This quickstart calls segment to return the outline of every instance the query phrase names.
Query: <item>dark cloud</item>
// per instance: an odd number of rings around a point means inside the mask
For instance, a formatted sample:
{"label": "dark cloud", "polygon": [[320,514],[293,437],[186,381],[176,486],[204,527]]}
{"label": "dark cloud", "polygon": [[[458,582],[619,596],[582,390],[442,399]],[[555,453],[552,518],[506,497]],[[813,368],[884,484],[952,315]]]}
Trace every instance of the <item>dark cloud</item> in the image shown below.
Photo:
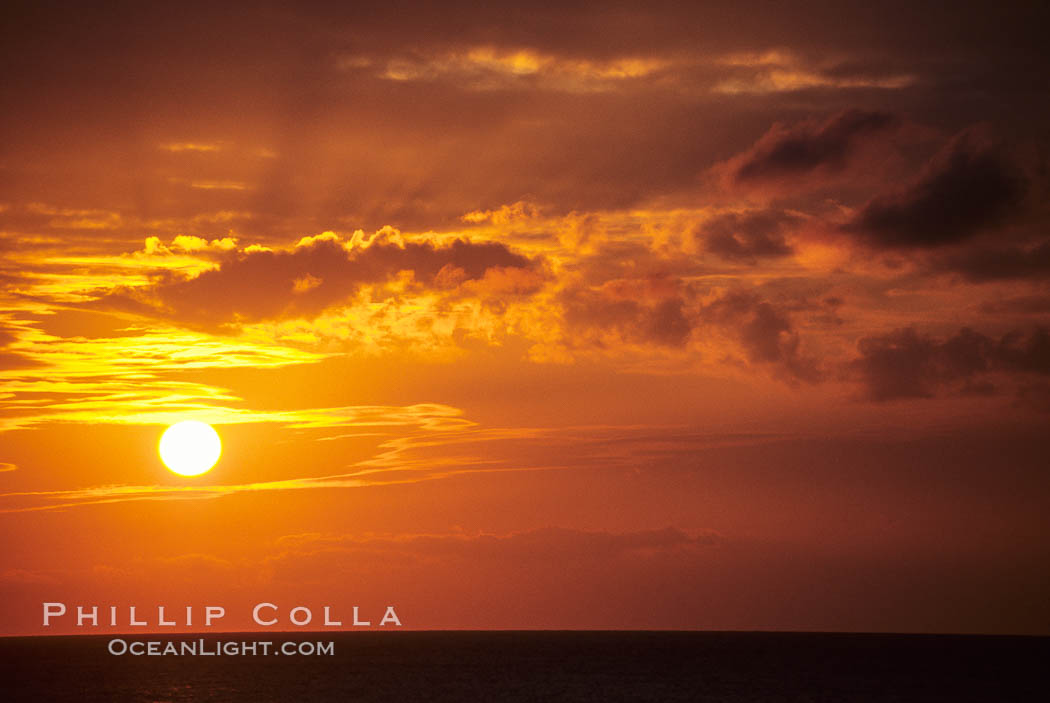
{"label": "dark cloud", "polygon": [[26,355],[11,351],[6,351],[6,347],[18,339],[14,328],[0,323],[0,370],[13,370],[38,367],[44,364]]}
{"label": "dark cloud", "polygon": [[603,346],[610,341],[610,336],[621,342],[640,344],[654,344],[671,347],[683,347],[688,341],[696,322],[692,314],[687,313],[686,303],[679,291],[658,291],[643,282],[597,289],[571,288],[562,294],[561,301],[568,330],[577,344]]}
{"label": "dark cloud", "polygon": [[21,354],[13,352],[0,351],[0,370],[12,370],[39,367],[44,365],[41,362]]}
{"label": "dark cloud", "polygon": [[655,307],[649,321],[649,331],[651,338],[659,342],[673,346],[679,346],[685,343],[689,336],[691,331],[690,323],[684,313],[684,303],[681,299],[673,298],[664,301]]}
{"label": "dark cloud", "polygon": [[934,270],[958,273],[968,280],[974,282],[986,282],[1016,279],[1044,279],[1050,276],[1050,241],[1033,246],[993,244],[982,244],[948,252],[934,259],[932,263]]}
{"label": "dark cloud", "polygon": [[786,229],[798,223],[800,218],[785,212],[776,210],[765,210],[756,212],[730,213],[716,217],[704,223],[701,229],[705,249],[726,259],[753,262],[763,258],[775,258],[787,256],[794,252],[784,237]]}
{"label": "dark cloud", "polygon": [[864,387],[866,397],[876,402],[904,398],[931,398],[944,387],[963,382],[960,391],[989,390],[988,381],[979,377],[989,373],[1050,375],[1050,333],[1044,328],[1010,332],[998,340],[967,328],[944,340],[921,334],[912,328],[905,328],[883,335],[863,338],[858,343],[860,357],[851,364],[852,371]]}
{"label": "dark cloud", "polygon": [[15,334],[14,329],[4,324],[0,324],[0,348],[3,348],[7,346],[17,339],[17,335]]}
{"label": "dark cloud", "polygon": [[[1033,52],[1040,47],[1040,30],[1047,15],[1040,3],[971,3],[964,14],[939,4],[889,0],[877,4],[792,2],[771,4],[757,0],[716,0],[696,4],[661,0],[640,4],[617,0],[596,6],[593,0],[532,0],[511,4],[450,0],[437,6],[399,0],[372,6],[316,0],[289,4],[276,1],[215,3],[188,0],[177,9],[119,0],[90,13],[53,0],[30,2],[16,0],[9,4],[4,36],[20,49],[29,42],[25,35],[54,34],[47,48],[75,42],[73,48],[101,48],[112,42],[114,52],[140,51],[162,53],[165,47],[154,47],[153,36],[170,42],[187,33],[194,39],[185,50],[175,44],[171,51],[204,52],[208,57],[241,52],[266,36],[282,51],[298,46],[297,36],[309,33],[326,47],[396,48],[408,44],[427,47],[463,43],[514,47],[535,46],[577,55],[615,52],[694,49],[698,45],[717,51],[747,47],[747,38],[763,47],[808,42],[819,47],[860,48],[886,46],[909,53],[936,53],[960,45],[977,57],[994,48]],[[205,39],[225,37],[232,46],[206,43]],[[57,23],[58,10],[66,10],[70,18]],[[150,36],[126,35],[130,30],[150,31]]]}
{"label": "dark cloud", "polygon": [[[195,2],[174,6],[123,2],[88,11],[31,2],[5,16],[3,54],[6,79],[0,87],[6,201],[77,203],[120,210],[129,236],[137,236],[132,215],[146,222],[218,212],[235,213],[227,226],[279,239],[291,232],[320,231],[347,220],[372,229],[387,224],[421,230],[453,227],[460,215],[527,197],[562,211],[625,208],[662,196],[696,197],[696,175],[751,144],[774,120],[795,120],[857,106],[826,124],[813,123],[765,155],[795,174],[819,161],[833,167],[888,114],[908,109],[909,90],[851,88],[849,82],[905,74],[924,80],[975,72],[962,57],[978,57],[991,77],[964,92],[975,95],[1012,77],[1012,103],[982,97],[980,120],[993,108],[1013,120],[1033,121],[1043,70],[1011,71],[1025,60],[1046,57],[1030,10],[985,7],[954,13],[931,7],[769,7],[763,3],[644,4],[528,3],[513,6],[456,1],[435,7],[341,3],[256,3],[251,8]],[[526,50],[550,62],[534,74],[527,68],[499,90],[477,91],[455,71],[433,80],[392,80],[386,73],[393,60],[441,63],[479,48],[507,55]],[[843,80],[789,97],[780,89],[730,96],[713,88],[740,70],[765,74],[771,70]],[[654,60],[660,67],[645,75],[599,80],[602,90],[553,90],[545,75],[582,66],[613,68],[622,60]],[[158,152],[157,145],[184,138],[224,144],[217,153]],[[175,224],[173,231],[212,237],[226,233],[226,223]],[[198,180],[242,183],[245,189],[193,188]],[[770,70],[761,55],[777,48],[788,63]],[[1009,27],[1009,42],[986,29]],[[69,106],[78,116],[71,121],[55,105]],[[912,18],[904,31],[896,12]]]}
{"label": "dark cloud", "polygon": [[730,177],[734,182],[742,184],[751,182],[772,181],[808,174],[819,169],[834,171],[843,169],[859,143],[876,135],[883,134],[900,123],[891,113],[850,109],[834,115],[821,123],[807,122],[791,127],[774,125],[750,150],[730,161]]}
{"label": "dark cloud", "polygon": [[395,237],[378,234],[370,244],[347,247],[335,238],[316,238],[291,250],[255,250],[235,252],[224,258],[219,268],[205,272],[193,279],[163,280],[144,291],[129,289],[106,294],[100,304],[166,316],[179,322],[205,326],[217,326],[284,317],[312,317],[352,296],[362,285],[384,283],[407,271],[418,285],[443,289],[481,280],[490,272],[505,269],[531,269],[538,264],[499,243],[458,240],[441,247],[429,241],[398,242]]}
{"label": "dark cloud", "polygon": [[1028,333],[1013,331],[1003,336],[996,350],[996,357],[998,362],[1003,368],[1012,371],[1045,375],[1050,374],[1050,331],[1046,328],[1040,327]]}
{"label": "dark cloud", "polygon": [[649,344],[683,348],[706,331],[716,331],[740,343],[748,363],[769,366],[790,382],[801,381],[816,383],[823,378],[818,362],[803,352],[800,336],[784,306],[775,304],[750,291],[735,291],[723,295],[712,302],[703,303],[696,289],[677,280],[652,279],[645,281],[618,281],[594,288],[572,288],[562,293],[561,302],[570,346],[587,346],[601,348],[624,343]]}
{"label": "dark cloud", "polygon": [[1050,413],[1050,382],[1035,382],[1021,385],[1018,389],[1016,398],[1017,404],[1021,407],[1045,413]]}
{"label": "dark cloud", "polygon": [[991,314],[1050,314],[1050,295],[1030,295],[990,300],[981,305],[980,311]]}
{"label": "dark cloud", "polygon": [[976,130],[967,130],[954,137],[927,165],[913,182],[894,192],[878,196],[869,201],[845,227],[846,231],[857,234],[876,246],[900,248],[936,247],[964,241],[980,232],[1004,223],[1017,210],[1027,191],[1026,178],[1000,145],[994,144]]}
{"label": "dark cloud", "polygon": [[823,377],[816,360],[802,353],[799,335],[786,312],[751,293],[745,292],[732,292],[704,307],[703,317],[729,327],[738,338],[748,355],[749,361],[773,365],[785,373],[789,379],[815,383]]}
{"label": "dark cloud", "polygon": [[[854,369],[864,383],[868,399],[879,401],[913,397],[932,397],[937,386],[946,380],[953,380],[960,371],[963,378],[988,368],[983,361],[987,353],[984,348],[992,343],[985,337],[966,330],[948,343],[939,343],[929,337],[922,336],[910,327],[883,336],[862,338],[858,344],[861,358],[854,363]],[[967,368],[954,362],[948,348],[963,352],[963,356],[976,363],[976,367]]]}

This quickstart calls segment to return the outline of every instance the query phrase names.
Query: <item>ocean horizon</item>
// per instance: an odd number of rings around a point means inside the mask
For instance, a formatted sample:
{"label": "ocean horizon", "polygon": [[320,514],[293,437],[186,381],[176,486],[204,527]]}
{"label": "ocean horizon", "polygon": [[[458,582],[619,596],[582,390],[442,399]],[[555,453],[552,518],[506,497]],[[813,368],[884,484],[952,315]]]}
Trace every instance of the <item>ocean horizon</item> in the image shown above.
{"label": "ocean horizon", "polygon": [[[1050,637],[1026,635],[885,634],[713,631],[511,630],[492,631],[414,630],[382,632],[277,632],[7,636],[0,638],[5,700],[186,702],[193,701],[641,701],[1016,701],[1045,700],[1050,688],[1044,669],[1050,650]],[[136,641],[141,653],[130,651]]]}

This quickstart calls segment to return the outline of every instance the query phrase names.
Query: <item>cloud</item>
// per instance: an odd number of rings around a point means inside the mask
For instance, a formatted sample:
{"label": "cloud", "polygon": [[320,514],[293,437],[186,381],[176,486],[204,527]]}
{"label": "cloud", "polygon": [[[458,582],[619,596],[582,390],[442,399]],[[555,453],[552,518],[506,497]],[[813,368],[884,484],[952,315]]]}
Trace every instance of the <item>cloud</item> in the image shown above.
{"label": "cloud", "polygon": [[1,349],[7,346],[17,339],[17,335],[15,334],[14,329],[4,324],[0,323],[0,349]]}
{"label": "cloud", "polygon": [[626,347],[648,345],[650,349],[660,347],[686,354],[696,362],[705,351],[707,363],[743,366],[748,364],[769,367],[789,382],[817,383],[824,378],[818,360],[804,351],[800,334],[793,323],[787,306],[767,300],[757,292],[743,287],[725,291],[698,286],[673,277],[654,275],[648,278],[611,280],[594,287],[572,287],[565,290],[560,299],[564,315],[566,343],[570,349],[592,349],[623,353]]}
{"label": "cloud", "polygon": [[791,255],[794,251],[785,238],[785,232],[802,219],[797,216],[780,210],[762,210],[742,213],[729,213],[715,217],[705,222],[700,229],[705,250],[726,259],[754,263],[760,258],[779,258]]}
{"label": "cloud", "polygon": [[41,362],[31,356],[24,353],[6,350],[18,337],[14,327],[0,323],[0,371],[35,368],[42,366]]}
{"label": "cloud", "polygon": [[[938,342],[929,337],[922,336],[911,327],[880,336],[863,338],[857,343],[861,357],[855,364],[855,368],[866,388],[866,394],[869,399],[878,401],[914,397],[931,397],[937,385],[949,380],[968,377],[979,371],[987,370],[987,348],[991,343],[988,338],[968,330],[964,330],[947,342]],[[959,353],[959,360],[953,357]]]}
{"label": "cloud", "polygon": [[202,153],[217,152],[222,150],[224,146],[222,143],[200,142],[188,142],[172,142],[161,144],[158,148],[164,151],[176,153],[184,152],[197,153]]}
{"label": "cloud", "polygon": [[[668,66],[669,61],[651,56],[638,57],[626,56],[607,59],[597,59],[555,55],[527,47],[476,46],[423,56],[418,53],[391,58],[380,65],[379,78],[400,82],[452,80],[458,85],[473,90],[504,90],[521,87],[572,92],[586,92],[612,90],[619,82],[646,77]],[[366,57],[348,56],[340,59],[336,64],[343,70],[358,71],[371,68],[374,63]]]}
{"label": "cloud", "polygon": [[519,221],[526,222],[536,219],[541,215],[539,209],[535,204],[525,201],[519,201],[512,204],[506,204],[495,210],[476,210],[462,215],[460,219],[466,222],[476,224],[488,222],[497,225],[505,225]]}
{"label": "cloud", "polygon": [[[237,484],[183,485],[144,485],[110,484],[63,490],[25,490],[0,493],[0,513],[58,510],[80,506],[145,501],[172,501],[213,499],[234,494],[326,488],[350,488],[440,479],[458,473],[489,470],[493,462],[485,458],[467,458],[460,456],[448,461],[428,461],[416,463],[397,460],[403,449],[396,438],[377,443],[382,451],[377,457],[352,464],[349,472]],[[440,445],[439,437],[468,431],[475,423],[463,417],[459,409],[444,405],[420,403],[409,406],[350,406],[280,411],[245,411],[229,408],[212,408],[194,413],[189,417],[216,424],[242,422],[269,423],[295,430],[333,430],[368,429],[367,433],[353,436],[388,436],[398,432],[413,431],[416,437],[427,437],[431,446]],[[153,416],[97,417],[93,423],[110,422],[165,425],[186,417],[163,409]],[[60,419],[76,421],[88,419],[67,416]]]}
{"label": "cloud", "polygon": [[1050,314],[1050,295],[1028,295],[990,300],[981,305],[981,312],[998,315],[1005,314],[1026,314],[1037,315]]}
{"label": "cloud", "polygon": [[959,273],[969,281],[979,283],[1020,279],[1045,279],[1050,273],[1050,241],[1032,245],[1012,244],[989,244],[985,243],[946,252],[932,260],[931,265],[934,271],[941,271]]}
{"label": "cloud", "polygon": [[639,344],[653,344],[671,347],[682,347],[687,343],[695,322],[686,317],[685,302],[674,290],[675,284],[655,280],[645,281],[616,281],[595,289],[575,287],[565,290],[560,299],[566,324],[576,343],[601,346],[618,343]]}
{"label": "cloud", "polygon": [[36,368],[42,365],[40,362],[26,355],[14,352],[0,351],[0,371]]}
{"label": "cloud", "polygon": [[[205,256],[210,254],[214,255],[234,251],[237,246],[237,239],[230,237],[218,238],[210,240],[193,235],[178,234],[172,239],[170,245],[165,245],[160,237],[154,235],[146,238],[142,249],[132,253],[131,257],[139,259],[158,259],[162,257],[176,257],[183,255]],[[154,261],[154,265],[160,262]]]}
{"label": "cloud", "polygon": [[856,378],[863,384],[865,396],[874,402],[906,398],[927,398],[935,396],[941,389],[954,385],[962,392],[980,391],[986,395],[990,387],[973,383],[988,374],[1050,375],[1050,332],[1045,328],[1037,327],[1027,331],[1018,330],[1007,333],[998,340],[965,327],[949,338],[941,340],[919,333],[913,328],[899,329],[884,335],[865,337],[858,342],[859,358],[852,362],[851,369]]}
{"label": "cloud", "polygon": [[126,334],[118,332],[123,325],[106,322],[96,335],[77,327],[47,331],[48,317],[38,327],[28,324],[22,329],[19,345],[21,364],[17,371],[4,374],[4,393],[0,399],[0,432],[54,421],[100,423],[105,422],[154,424],[184,419],[186,415],[206,415],[214,422],[251,421],[243,408],[233,407],[238,399],[226,389],[174,377],[191,369],[270,368],[323,361],[328,355],[282,345],[161,328]]}
{"label": "cloud", "polygon": [[[579,470],[634,471],[663,462],[668,456],[695,455],[705,451],[766,444],[785,440],[788,436],[768,433],[729,433],[709,432],[674,426],[629,426],[502,427],[486,428],[464,417],[459,409],[433,404],[420,404],[412,406],[354,406],[273,412],[258,411],[220,416],[224,421],[269,423],[275,435],[283,430],[317,430],[310,435],[324,444],[365,437],[374,438],[374,455],[319,475],[295,475],[301,468],[289,464],[286,478],[245,483],[184,485],[160,485],[107,484],[60,490],[25,490],[0,493],[0,513],[34,512],[67,509],[80,506],[150,501],[183,501],[210,500],[240,494],[312,490],[337,490],[428,482],[472,474]],[[208,414],[196,414],[207,421],[215,421]]]}
{"label": "cloud", "polygon": [[203,180],[196,180],[188,182],[191,188],[202,190],[218,190],[241,191],[249,190],[251,186],[243,182],[235,181]]}
{"label": "cloud", "polygon": [[767,51],[758,53],[750,52],[734,53],[722,58],[719,62],[733,70],[734,75],[718,82],[713,88],[714,92],[732,95],[743,94],[765,94],[818,89],[899,89],[914,85],[917,76],[907,73],[887,71],[885,67],[879,71],[872,71],[870,66],[849,63],[843,64],[813,65],[808,63],[799,56],[783,51]]}
{"label": "cloud", "polygon": [[1027,190],[1026,178],[1011,162],[1002,146],[995,144],[977,130],[966,130],[956,136],[930,161],[914,181],[895,191],[875,197],[860,209],[844,229],[879,247],[902,248],[938,247],[964,241],[980,232],[1004,223],[1022,202]]}
{"label": "cloud", "polygon": [[901,123],[892,113],[851,109],[839,112],[822,122],[808,121],[789,127],[777,123],[748,150],[730,160],[726,165],[726,171],[731,183],[738,185],[780,181],[784,179],[807,175],[817,171],[836,172],[843,170],[862,143],[888,133]]}
{"label": "cloud", "polygon": [[1044,413],[1050,413],[1050,383],[1044,382],[1034,382],[1021,385],[1017,390],[1016,403],[1021,407]]}
{"label": "cloud", "polygon": [[315,317],[330,306],[348,301],[363,285],[392,283],[403,271],[411,275],[411,283],[429,288],[471,283],[478,290],[488,287],[500,291],[529,289],[505,270],[536,270],[537,263],[499,243],[456,239],[444,245],[426,239],[405,241],[396,231],[387,229],[366,240],[360,233],[347,242],[334,233],[304,238],[292,249],[247,248],[224,254],[218,267],[186,280],[168,274],[152,286],[120,289],[101,295],[99,304],[145,311],[183,323],[212,327],[279,318]]}
{"label": "cloud", "polygon": [[784,310],[748,291],[732,291],[704,307],[704,317],[729,326],[739,340],[749,360],[754,363],[769,364],[786,374],[789,379],[815,383],[821,380],[823,376],[816,359],[803,353],[799,334],[795,329],[788,314]]}
{"label": "cloud", "polygon": [[[1046,63],[1033,12],[991,7],[955,15],[941,9],[908,7],[908,31],[892,21],[893,9],[860,7],[795,8],[721,2],[687,7],[666,3],[595,12],[592,4],[538,8],[460,3],[431,10],[298,6],[287,15],[264,13],[247,21],[205,7],[184,16],[165,9],[98,15],[90,38],[53,26],[44,12],[9,32],[10,72],[23,78],[4,87],[11,126],[18,128],[9,156],[11,185],[27,200],[58,192],[71,203],[121,204],[123,223],[139,209],[187,216],[215,206],[253,212],[255,233],[281,234],[335,227],[342,216],[374,228],[386,222],[425,230],[447,225],[451,218],[528,196],[562,209],[631,206],[652,195],[694,188],[697,171],[747,145],[772,119],[795,120],[803,109],[829,113],[851,104],[868,111],[915,109],[915,94],[930,95],[929,113],[940,118],[957,95],[982,95],[1003,119],[1036,122],[1030,81]],[[49,107],[62,99],[78,107],[78,121],[63,125]],[[244,192],[184,187],[191,182],[245,184]],[[243,156],[265,147],[281,156],[262,166]],[[306,87],[310,94],[290,105],[278,97]],[[120,44],[126,36],[151,36],[154,44]],[[61,146],[73,139],[95,147],[71,152]],[[913,76],[918,89],[886,90]],[[113,169],[114,178],[96,179],[100,164]],[[404,81],[381,78],[401,66]],[[174,123],[163,116],[185,112],[186,119]],[[884,20],[893,32],[870,31]],[[601,88],[592,92],[571,92],[579,86]],[[134,186],[144,197],[126,198]]]}
{"label": "cloud", "polygon": [[529,43],[516,46],[485,44],[412,52],[397,52],[390,56],[343,55],[336,60],[336,68],[343,73],[371,75],[384,80],[402,82],[448,82],[463,90],[522,90],[588,93],[658,86],[664,90],[710,93],[718,96],[763,95],[809,90],[901,89],[914,84],[918,78],[894,65],[867,61],[812,61],[797,53],[779,50],[760,52],[732,52],[720,55],[683,51],[669,52],[666,47],[654,47],[642,53],[610,49],[588,56],[581,53],[578,47],[545,50],[536,47],[535,36]]}
{"label": "cloud", "polygon": [[1018,330],[1007,333],[1002,337],[996,350],[996,359],[999,365],[1008,370],[1017,372],[1050,375],[1050,330],[1043,327],[1038,327],[1028,333]]}
{"label": "cloud", "polygon": [[13,327],[0,323],[0,348],[3,348],[9,345],[17,339],[17,336]]}

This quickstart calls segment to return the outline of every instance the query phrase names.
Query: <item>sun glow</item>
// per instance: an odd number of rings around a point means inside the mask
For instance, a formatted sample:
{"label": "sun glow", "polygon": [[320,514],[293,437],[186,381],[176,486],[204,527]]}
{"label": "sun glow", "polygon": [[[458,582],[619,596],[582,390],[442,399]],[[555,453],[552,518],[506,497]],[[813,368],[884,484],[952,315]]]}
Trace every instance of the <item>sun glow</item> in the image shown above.
{"label": "sun glow", "polygon": [[219,458],[222,450],[221,441],[215,430],[209,425],[199,421],[190,420],[176,423],[167,428],[161,437],[158,449],[163,463],[174,473],[185,476],[195,476],[205,473],[215,465]]}

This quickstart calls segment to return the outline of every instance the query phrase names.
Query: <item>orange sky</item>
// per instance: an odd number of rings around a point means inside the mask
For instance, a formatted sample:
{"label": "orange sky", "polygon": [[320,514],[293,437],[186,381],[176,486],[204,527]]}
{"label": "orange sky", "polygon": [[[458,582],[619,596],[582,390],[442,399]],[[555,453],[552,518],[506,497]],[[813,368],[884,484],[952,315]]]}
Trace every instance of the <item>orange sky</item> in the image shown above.
{"label": "orange sky", "polygon": [[[992,6],[965,14],[923,3],[784,8],[733,1],[690,10],[659,2],[640,7],[612,4],[352,8],[264,3],[244,11],[199,4],[70,13],[36,3],[5,20],[0,213],[0,635],[78,631],[71,627],[41,628],[41,602],[144,608],[226,605],[225,629],[246,628],[251,605],[261,601],[381,615],[392,604],[407,628],[699,628],[1050,633],[1050,497],[1045,434],[1050,412],[1050,253],[1045,9]],[[225,444],[219,465],[195,479],[169,473],[155,451],[162,429],[183,418],[212,422]]]}

